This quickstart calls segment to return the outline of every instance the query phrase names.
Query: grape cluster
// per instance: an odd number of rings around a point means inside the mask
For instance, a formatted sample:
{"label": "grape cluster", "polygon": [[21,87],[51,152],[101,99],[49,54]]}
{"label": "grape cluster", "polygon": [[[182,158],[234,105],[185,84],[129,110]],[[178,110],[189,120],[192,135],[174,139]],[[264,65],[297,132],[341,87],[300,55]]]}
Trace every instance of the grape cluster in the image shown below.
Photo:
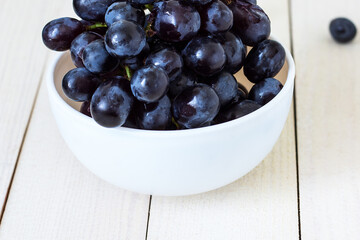
{"label": "grape cluster", "polygon": [[[70,50],[72,60],[76,68],[68,72],[63,79],[62,86],[65,95],[74,101],[83,102],[80,112],[92,118],[102,126],[111,128],[120,126],[152,130],[164,130],[187,129],[204,127],[229,121],[246,115],[266,104],[278,94],[282,88],[282,84],[273,78],[283,67],[285,60],[285,50],[278,42],[268,39],[270,35],[270,21],[263,9],[258,6],[256,0],[94,0],[73,0],[74,11],[82,20],[66,17],[51,21],[43,29],[42,36],[44,44],[49,48],[56,51]],[[248,80],[255,84],[249,94],[243,85],[237,81],[233,75],[243,69]],[[247,46],[253,47],[247,55]]]}

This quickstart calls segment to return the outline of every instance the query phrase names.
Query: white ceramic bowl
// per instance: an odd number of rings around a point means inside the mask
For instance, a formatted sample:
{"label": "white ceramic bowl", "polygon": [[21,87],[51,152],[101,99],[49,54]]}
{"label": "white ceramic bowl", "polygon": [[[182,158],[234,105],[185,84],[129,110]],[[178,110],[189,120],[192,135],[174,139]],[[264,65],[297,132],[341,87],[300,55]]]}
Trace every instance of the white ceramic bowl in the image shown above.
{"label": "white ceramic bowl", "polygon": [[[260,163],[272,149],[281,133],[288,115],[292,100],[295,74],[295,66],[290,53],[286,49],[287,59],[286,64],[277,78],[285,84],[281,92],[271,101],[260,109],[244,117],[225,123],[209,127],[189,130],[173,131],[151,131],[123,128],[109,129],[99,126],[90,118],[77,111],[79,104],[71,102],[62,94],[61,81],[66,72],[74,67],[68,53],[58,54],[48,69],[47,78],[47,85],[51,107],[60,131],[68,146],[78,159],[93,173],[106,181],[122,188],[146,194],[169,196],[175,196],[195,194],[212,190],[228,184],[238,179],[248,173]],[[241,80],[244,76],[240,74],[236,77]],[[248,82],[247,88],[251,87]]]}

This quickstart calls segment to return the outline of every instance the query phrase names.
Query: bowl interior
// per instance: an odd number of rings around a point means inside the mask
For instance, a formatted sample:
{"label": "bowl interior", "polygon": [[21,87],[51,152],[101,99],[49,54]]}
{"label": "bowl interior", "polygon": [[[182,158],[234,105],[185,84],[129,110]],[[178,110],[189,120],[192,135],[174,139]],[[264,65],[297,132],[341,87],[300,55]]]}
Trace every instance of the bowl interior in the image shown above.
{"label": "bowl interior", "polygon": [[[62,55],[57,64],[55,68],[54,75],[54,81],[56,89],[58,93],[65,102],[74,109],[78,111],[79,111],[80,107],[81,107],[81,103],[77,102],[75,102],[71,100],[65,96],[62,90],[62,80],[66,73],[70,70],[76,67],[74,65],[72,62],[69,51],[67,52]],[[242,83],[246,88],[249,91],[254,84],[247,80],[243,73],[243,69],[235,75],[236,78],[238,82]],[[275,78],[281,82],[284,85],[287,79],[288,71],[288,62],[286,61],[284,66],[282,69]]]}

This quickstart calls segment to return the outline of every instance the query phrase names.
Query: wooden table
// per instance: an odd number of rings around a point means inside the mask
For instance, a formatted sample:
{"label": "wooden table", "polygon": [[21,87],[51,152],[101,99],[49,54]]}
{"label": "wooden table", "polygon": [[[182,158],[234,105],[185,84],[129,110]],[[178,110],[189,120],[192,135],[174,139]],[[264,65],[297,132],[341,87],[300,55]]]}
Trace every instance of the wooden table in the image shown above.
{"label": "wooden table", "polygon": [[22,0],[15,3],[11,0],[2,0],[0,11],[1,24],[0,55],[0,201],[1,216],[0,240],[29,239],[33,240],[46,239],[124,239],[181,240],[204,239],[208,240],[239,239],[360,239],[360,38],[347,45],[336,44],[329,36],[328,27],[330,20],[338,16],[348,16],[360,27],[360,2],[355,0],[336,1],[332,0],[258,0],[272,20],[272,33],[292,50],[297,66],[296,97],[285,128],[280,139],[270,155],[251,173],[229,186],[204,194],[188,197],[154,197],[132,193],[112,186],[96,178],[78,162],[69,150],[60,136],[49,107],[43,76],[51,54],[41,43],[41,29],[49,20],[62,16],[73,16],[71,1]]}

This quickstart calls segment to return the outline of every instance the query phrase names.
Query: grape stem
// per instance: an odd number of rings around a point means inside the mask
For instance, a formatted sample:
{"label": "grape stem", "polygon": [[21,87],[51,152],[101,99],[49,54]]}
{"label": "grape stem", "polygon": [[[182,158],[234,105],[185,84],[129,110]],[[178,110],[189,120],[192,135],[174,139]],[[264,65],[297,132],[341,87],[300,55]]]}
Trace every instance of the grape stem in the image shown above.
{"label": "grape stem", "polygon": [[92,30],[98,28],[105,28],[108,26],[104,23],[99,23],[101,22],[97,23],[96,23],[92,25],[86,27],[86,29],[87,31]]}
{"label": "grape stem", "polygon": [[180,130],[180,126],[176,121],[173,116],[172,119],[172,123],[176,126],[177,130]]}
{"label": "grape stem", "polygon": [[128,79],[131,80],[132,74],[132,73],[131,69],[127,66],[123,67],[125,68],[126,74]]}
{"label": "grape stem", "polygon": [[152,11],[154,6],[151,4],[146,4],[145,7],[147,9],[150,11]]}

